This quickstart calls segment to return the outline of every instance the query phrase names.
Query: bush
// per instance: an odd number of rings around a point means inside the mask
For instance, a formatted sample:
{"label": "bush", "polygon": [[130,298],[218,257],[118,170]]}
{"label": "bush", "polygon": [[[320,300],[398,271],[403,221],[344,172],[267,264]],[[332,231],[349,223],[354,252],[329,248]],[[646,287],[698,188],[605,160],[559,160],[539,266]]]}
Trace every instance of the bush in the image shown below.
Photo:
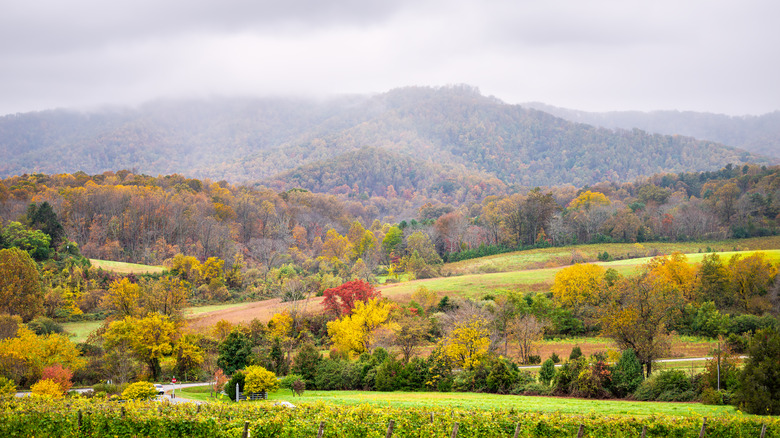
{"label": "bush", "polygon": [[702,404],[711,405],[726,405],[730,404],[733,395],[730,391],[724,390],[719,391],[713,388],[707,387],[702,392],[701,396],[701,400]]}
{"label": "bush", "polygon": [[698,395],[692,380],[684,371],[678,370],[666,370],[657,373],[643,382],[636,391],[634,395],[637,400],[644,401],[692,401],[696,399]]}
{"label": "bush", "polygon": [[245,381],[246,375],[241,371],[237,371],[231,376],[230,380],[226,383],[224,387],[224,391],[231,401],[236,401],[236,385],[238,385],[239,392],[244,392],[245,388]]}
{"label": "bush", "polygon": [[50,318],[43,316],[38,316],[27,323],[28,328],[34,332],[38,335],[44,335],[55,334],[64,332],[63,326],[59,323]]}
{"label": "bush", "polygon": [[143,381],[140,382],[132,383],[122,392],[122,398],[126,400],[144,400],[157,397],[158,392],[152,383]]}
{"label": "bush", "polygon": [[292,389],[292,385],[295,381],[299,380],[303,380],[302,376],[298,374],[288,374],[288,375],[280,379],[279,382],[280,387],[286,389]]}
{"label": "bush", "polygon": [[540,364],[541,362],[541,356],[539,355],[529,355],[527,358],[527,363],[530,364]]}
{"label": "bush", "polygon": [[119,395],[127,388],[128,384],[115,384],[100,383],[93,385],[93,390],[96,394],[101,393],[108,395]]}
{"label": "bush", "polygon": [[73,372],[69,369],[64,367],[60,364],[56,364],[45,368],[42,371],[41,379],[49,379],[57,383],[60,387],[63,394],[67,393],[72,386],[72,380]]}
{"label": "bush", "polygon": [[273,372],[269,371],[261,366],[256,365],[247,367],[244,371],[245,377],[245,391],[248,393],[252,393],[273,392],[279,389],[279,382]]}
{"label": "bush", "polygon": [[582,356],[583,355],[581,349],[579,345],[578,345],[574,347],[573,348],[569,356],[569,360],[574,360]]}
{"label": "bush", "polygon": [[52,398],[62,398],[65,394],[58,383],[50,379],[42,379],[36,383],[31,386],[31,393],[33,397]]}
{"label": "bush", "polygon": [[520,395],[539,396],[548,396],[552,394],[552,388],[542,383],[532,382],[521,385],[519,385],[513,388],[512,394]]}
{"label": "bush", "polygon": [[14,396],[16,392],[16,387],[13,381],[6,378],[0,375],[0,399]]}
{"label": "bush", "polygon": [[307,388],[316,388],[315,379],[316,381],[316,371],[319,364],[323,359],[322,355],[314,344],[307,342],[300,347],[293,361],[292,371],[296,374],[301,376],[306,383]]}
{"label": "bush", "polygon": [[612,368],[612,382],[610,388],[611,392],[618,398],[623,398],[634,392],[641,384],[643,380],[643,373],[642,366],[632,349],[624,350],[619,360]]}
{"label": "bush", "polygon": [[555,363],[552,358],[548,358],[542,365],[539,374],[539,382],[545,385],[545,386],[549,386],[555,375]]}
{"label": "bush", "polygon": [[561,360],[559,356],[556,352],[553,352],[550,357],[551,360],[556,364],[561,362]]}

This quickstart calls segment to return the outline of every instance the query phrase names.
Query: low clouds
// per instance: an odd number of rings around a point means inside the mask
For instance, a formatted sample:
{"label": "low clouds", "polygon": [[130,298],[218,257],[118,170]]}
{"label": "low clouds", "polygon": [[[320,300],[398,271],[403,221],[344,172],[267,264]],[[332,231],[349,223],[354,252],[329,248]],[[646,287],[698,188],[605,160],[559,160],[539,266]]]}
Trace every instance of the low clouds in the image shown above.
{"label": "low clouds", "polygon": [[6,4],[0,16],[0,114],[60,107],[77,107],[107,104],[137,104],[154,98],[221,95],[317,94],[382,92],[399,86],[467,83],[510,103],[538,101],[585,110],[671,109],[754,114],[778,110],[780,62],[775,54],[780,31],[774,22],[780,10],[774,1],[671,1],[640,2],[609,0],[489,1],[468,0],[436,1],[222,1],[48,1]]}

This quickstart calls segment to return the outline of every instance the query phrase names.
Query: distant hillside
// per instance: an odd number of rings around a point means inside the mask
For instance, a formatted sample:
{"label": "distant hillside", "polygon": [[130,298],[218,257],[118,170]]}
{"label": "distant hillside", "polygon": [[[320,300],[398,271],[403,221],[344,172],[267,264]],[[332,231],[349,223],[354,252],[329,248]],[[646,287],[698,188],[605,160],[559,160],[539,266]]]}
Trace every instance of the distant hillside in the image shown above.
{"label": "distant hillside", "polygon": [[[475,200],[486,195],[503,193],[506,185],[490,174],[466,169],[462,165],[441,164],[426,160],[419,160],[406,155],[377,148],[363,148],[353,152],[347,152],[327,160],[315,162],[277,175],[273,178],[265,181],[266,185],[281,191],[297,187],[305,188],[317,192],[337,194],[349,194],[357,197],[364,196],[402,197],[410,199],[418,193],[444,201],[462,191],[472,192]],[[457,198],[464,199],[462,192]]]}
{"label": "distant hillside", "polygon": [[604,180],[625,181],[656,173],[720,169],[726,163],[766,163],[769,159],[717,143],[685,137],[649,134],[639,130],[611,130],[570,122],[540,111],[506,104],[466,86],[435,88],[418,87],[404,88],[373,96],[357,96],[320,100],[286,99],[226,99],[154,102],[135,109],[108,110],[85,113],[57,110],[0,117],[0,176],[35,172],[56,173],[82,170],[90,174],[125,168],[152,175],[174,173],[236,182],[259,181],[276,185],[300,184],[313,190],[333,191],[336,186],[357,184],[368,192],[380,193],[392,184],[397,192],[405,188],[441,190],[472,190],[471,184],[536,186],[569,183],[579,187]]}
{"label": "distant hillside", "polygon": [[574,122],[614,129],[627,129],[638,128],[649,132],[670,135],[676,134],[714,141],[726,145],[744,149],[753,153],[780,158],[780,111],[757,116],[730,116],[718,114],[696,112],[662,111],[645,112],[631,111],[605,112],[597,113],[560,108],[540,103],[529,103],[522,106],[540,110]]}

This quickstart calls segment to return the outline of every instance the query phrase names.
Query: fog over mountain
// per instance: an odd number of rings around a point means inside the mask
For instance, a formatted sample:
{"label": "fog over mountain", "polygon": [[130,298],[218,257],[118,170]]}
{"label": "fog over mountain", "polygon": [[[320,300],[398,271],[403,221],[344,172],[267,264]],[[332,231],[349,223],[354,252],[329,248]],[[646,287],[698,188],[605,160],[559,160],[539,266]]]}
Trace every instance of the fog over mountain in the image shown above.
{"label": "fog over mountain", "polygon": [[[180,100],[157,101],[139,107],[85,112],[53,110],[0,117],[0,154],[7,158],[0,166],[0,176],[36,172],[53,173],[82,171],[92,174],[125,168],[152,175],[173,173],[238,182],[257,182],[282,187],[294,185],[326,191],[349,182],[349,173],[403,173],[414,167],[419,177],[406,178],[410,187],[460,178],[497,184],[529,186],[563,184],[581,186],[601,181],[626,181],[660,172],[715,170],[729,163],[770,163],[768,158],[711,141],[649,133],[634,129],[608,129],[570,122],[547,113],[484,96],[476,88],[463,85],[447,87],[408,87],[374,95],[360,95],[318,100],[297,98]],[[408,163],[405,167],[378,166],[378,159]]]}

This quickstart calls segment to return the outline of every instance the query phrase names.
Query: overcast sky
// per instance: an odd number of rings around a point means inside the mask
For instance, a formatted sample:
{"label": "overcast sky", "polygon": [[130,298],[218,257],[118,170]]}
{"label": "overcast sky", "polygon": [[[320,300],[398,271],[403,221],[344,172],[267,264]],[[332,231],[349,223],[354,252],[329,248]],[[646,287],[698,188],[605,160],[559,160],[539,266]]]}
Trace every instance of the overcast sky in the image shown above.
{"label": "overcast sky", "polygon": [[163,97],[243,96],[374,93],[411,85],[469,84],[508,103],[536,101],[569,108],[598,111],[676,109],[733,114],[761,114],[780,109],[780,2],[775,0],[394,0],[224,0],[207,2],[200,0],[0,0],[0,114],[64,107],[91,107],[107,104],[135,104]]}

